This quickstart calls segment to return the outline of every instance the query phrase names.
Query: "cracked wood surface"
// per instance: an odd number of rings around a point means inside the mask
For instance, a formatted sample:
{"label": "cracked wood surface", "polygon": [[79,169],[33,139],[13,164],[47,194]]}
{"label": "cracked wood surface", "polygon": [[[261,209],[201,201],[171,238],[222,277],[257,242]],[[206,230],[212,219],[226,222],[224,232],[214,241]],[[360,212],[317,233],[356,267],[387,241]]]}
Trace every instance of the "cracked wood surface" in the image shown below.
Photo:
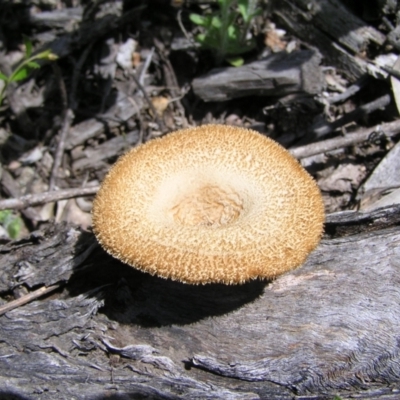
{"label": "cracked wood surface", "polygon": [[368,213],[347,212],[328,216],[325,238],[302,267],[271,282],[254,281],[238,286],[211,285],[191,286],[150,276],[118,262],[104,253],[91,234],[67,225],[51,226],[47,232],[37,232],[25,239],[0,247],[0,290],[5,297],[17,292],[24,284],[29,289],[64,281],[63,290],[0,316],[0,395],[28,399],[80,398],[84,399],[119,398],[207,399],[332,399],[336,393],[342,397],[394,399],[399,397],[400,365],[399,343],[400,339],[400,205]]}
{"label": "cracked wood surface", "polygon": [[250,63],[240,67],[226,67],[213,69],[205,75],[195,78],[192,85],[195,94],[205,101],[224,101],[247,96],[282,96],[290,94],[315,94],[321,92],[323,85],[323,77],[320,68],[321,56],[318,52],[310,50],[301,50],[290,54],[282,53],[273,54],[261,60]]}
{"label": "cracked wood surface", "polygon": [[368,72],[368,64],[361,55],[370,46],[380,46],[385,42],[385,37],[381,32],[366,24],[355,15],[341,2],[337,0],[321,0],[317,2],[310,2],[306,0],[273,0],[271,6],[275,20],[283,27],[300,39],[320,49],[327,61],[346,71],[352,78],[357,79]]}

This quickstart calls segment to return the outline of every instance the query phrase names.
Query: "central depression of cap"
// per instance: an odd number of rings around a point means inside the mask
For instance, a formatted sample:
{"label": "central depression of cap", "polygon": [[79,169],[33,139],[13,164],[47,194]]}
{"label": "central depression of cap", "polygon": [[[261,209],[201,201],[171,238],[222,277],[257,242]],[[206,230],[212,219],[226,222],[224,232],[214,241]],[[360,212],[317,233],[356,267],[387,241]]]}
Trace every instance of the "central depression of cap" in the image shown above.
{"label": "central depression of cap", "polygon": [[239,283],[256,278],[271,278],[299,266],[319,242],[323,229],[324,213],[321,195],[313,179],[285,149],[275,142],[253,131],[235,127],[218,125],[207,125],[201,127],[179,131],[149,142],[132,150],[120,158],[107,175],[96,197],[93,207],[93,230],[100,243],[111,255],[143,271],[188,283]]}
{"label": "central depression of cap", "polygon": [[208,184],[189,191],[177,199],[176,203],[171,206],[170,210],[176,223],[188,226],[199,226],[219,227],[233,222],[239,217],[243,207],[243,201],[238,193],[232,189],[224,188],[214,184]]}

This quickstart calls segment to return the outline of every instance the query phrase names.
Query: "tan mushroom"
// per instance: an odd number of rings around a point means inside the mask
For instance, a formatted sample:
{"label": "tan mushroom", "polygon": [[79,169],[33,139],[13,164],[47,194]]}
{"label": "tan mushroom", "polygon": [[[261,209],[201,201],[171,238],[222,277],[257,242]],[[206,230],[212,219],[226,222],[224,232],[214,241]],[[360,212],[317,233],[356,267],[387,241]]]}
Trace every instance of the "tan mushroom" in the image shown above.
{"label": "tan mushroom", "polygon": [[254,131],[236,127],[219,125],[206,125],[200,127],[178,131],[135,148],[120,158],[107,175],[96,197],[93,207],[93,230],[99,242],[111,255],[136,268],[159,276],[193,284],[216,282],[231,284],[241,283],[254,278],[273,278],[300,265],[317,245],[323,232],[324,209],[320,192],[314,180],[286,150],[274,141]]}

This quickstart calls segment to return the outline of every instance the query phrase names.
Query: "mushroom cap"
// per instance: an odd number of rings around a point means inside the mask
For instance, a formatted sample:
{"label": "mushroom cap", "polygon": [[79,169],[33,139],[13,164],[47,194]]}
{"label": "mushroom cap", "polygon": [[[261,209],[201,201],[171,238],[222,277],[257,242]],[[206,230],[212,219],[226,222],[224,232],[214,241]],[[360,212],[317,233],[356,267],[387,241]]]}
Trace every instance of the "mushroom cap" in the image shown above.
{"label": "mushroom cap", "polygon": [[291,154],[276,142],[254,131],[231,126],[207,125],[200,127],[177,131],[133,149],[119,159],[106,176],[93,204],[93,230],[98,240],[108,253],[137,269],[166,278],[194,284],[215,282],[234,284],[257,278],[273,278],[300,265],[317,245],[323,232],[324,208],[321,195],[316,183]]}

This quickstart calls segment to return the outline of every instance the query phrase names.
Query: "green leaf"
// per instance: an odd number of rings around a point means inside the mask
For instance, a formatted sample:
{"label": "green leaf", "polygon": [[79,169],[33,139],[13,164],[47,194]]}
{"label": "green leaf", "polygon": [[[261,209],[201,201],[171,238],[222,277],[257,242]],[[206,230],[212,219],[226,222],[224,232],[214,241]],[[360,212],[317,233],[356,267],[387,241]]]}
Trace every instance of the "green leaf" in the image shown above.
{"label": "green leaf", "polygon": [[257,9],[258,0],[238,0],[238,7],[239,11],[242,16],[245,23],[249,24],[252,19],[257,15],[261,14],[261,9]]}
{"label": "green leaf", "polygon": [[224,7],[228,7],[232,5],[236,0],[218,0],[218,2],[221,8]]}
{"label": "green leaf", "polygon": [[8,77],[2,73],[0,71],[0,80],[7,81],[8,81]]}
{"label": "green leaf", "polygon": [[226,59],[227,62],[233,66],[236,67],[242,66],[244,63],[244,59],[241,57],[230,57]]}
{"label": "green leaf", "polygon": [[11,215],[11,211],[9,210],[1,210],[0,213],[0,224],[3,224],[6,220]]}
{"label": "green leaf", "polygon": [[46,50],[34,56],[35,59],[48,59],[49,57],[52,53],[50,49]]}
{"label": "green leaf", "polygon": [[28,37],[24,36],[25,52],[25,57],[28,58],[31,56],[32,52],[32,47],[33,49],[32,43],[29,39]]}
{"label": "green leaf", "polygon": [[28,76],[28,68],[23,67],[23,68],[20,69],[16,71],[16,73],[12,75],[11,81],[13,82],[20,81],[24,79]]}
{"label": "green leaf", "polygon": [[228,38],[233,41],[237,41],[239,38],[239,33],[240,33],[238,28],[232,25],[230,26],[229,26],[227,31],[228,35]]}
{"label": "green leaf", "polygon": [[18,216],[13,215],[11,210],[3,210],[1,211],[0,212],[0,223],[4,228],[7,232],[10,237],[10,238],[15,239],[19,236],[22,225],[22,221],[20,217]]}
{"label": "green leaf", "polygon": [[252,14],[249,15],[249,21],[255,17],[262,14],[262,10],[260,9],[255,10]]}
{"label": "green leaf", "polygon": [[248,13],[249,9],[249,1],[247,0],[238,0],[238,8],[240,13],[243,18],[244,22],[248,23],[248,17],[249,17]]}
{"label": "green leaf", "polygon": [[22,223],[19,217],[14,217],[8,225],[6,229],[10,237],[10,238],[14,239],[18,238],[19,235],[21,230]]}
{"label": "green leaf", "polygon": [[228,61],[233,65],[243,65],[243,59],[235,56],[246,52],[254,46],[254,41],[250,40],[246,40],[246,36],[249,31],[252,18],[260,12],[256,8],[260,0],[217,0],[219,9],[209,13],[204,16],[197,14],[190,14],[191,21],[197,25],[202,27],[201,32],[196,37],[196,41],[200,43],[203,48],[211,49],[215,54],[218,64],[228,56],[233,56]]}
{"label": "green leaf", "polygon": [[211,25],[213,28],[220,29],[222,27],[222,23],[221,19],[217,16],[213,16],[211,23]]}
{"label": "green leaf", "polygon": [[198,34],[195,39],[197,39],[195,40],[201,44],[205,44],[204,43],[206,39],[206,35],[204,34]]}
{"label": "green leaf", "polygon": [[193,13],[189,15],[190,20],[197,25],[201,26],[205,26],[206,24],[206,18],[198,14],[195,14]]}
{"label": "green leaf", "polygon": [[31,61],[26,64],[29,68],[36,69],[40,68],[40,66],[37,62],[33,61]]}

